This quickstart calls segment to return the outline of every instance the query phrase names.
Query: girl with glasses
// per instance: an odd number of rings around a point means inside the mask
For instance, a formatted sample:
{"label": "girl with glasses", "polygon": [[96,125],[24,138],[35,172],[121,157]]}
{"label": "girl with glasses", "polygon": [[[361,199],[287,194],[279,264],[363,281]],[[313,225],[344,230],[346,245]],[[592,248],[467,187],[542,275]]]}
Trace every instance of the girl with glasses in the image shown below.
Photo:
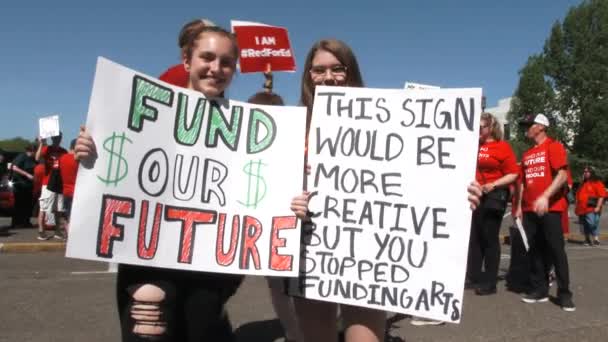
{"label": "girl with glasses", "polygon": [[[374,309],[326,302],[296,297],[294,301],[300,327],[304,342],[329,342],[338,341],[338,329],[337,314],[339,305],[344,331],[344,342],[376,342],[384,340],[386,323],[386,312]],[[350,47],[342,41],[334,39],[325,39],[317,42],[312,46],[306,58],[302,78],[300,103],[307,107],[307,136],[310,128],[315,89],[316,85],[357,87],[363,87],[364,85],[357,60]],[[307,215],[309,193],[305,191],[293,199],[291,208],[297,216],[305,222],[310,221]],[[469,189],[469,200],[473,208],[478,204],[481,193],[481,189],[477,183],[472,183]]]}

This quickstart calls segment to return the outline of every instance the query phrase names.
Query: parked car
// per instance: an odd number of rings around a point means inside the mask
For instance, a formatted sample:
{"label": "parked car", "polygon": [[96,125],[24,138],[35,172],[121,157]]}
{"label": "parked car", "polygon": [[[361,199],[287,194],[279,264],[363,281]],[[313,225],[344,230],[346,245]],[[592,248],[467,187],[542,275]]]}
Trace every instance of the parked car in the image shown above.
{"label": "parked car", "polygon": [[15,205],[15,199],[14,195],[12,182],[7,174],[0,178],[0,216],[12,216]]}
{"label": "parked car", "polygon": [[12,216],[14,210],[15,204],[15,198],[13,189],[13,185],[11,179],[12,172],[8,170],[8,166],[10,163],[16,156],[19,152],[0,151],[2,157],[0,161],[0,216]]}

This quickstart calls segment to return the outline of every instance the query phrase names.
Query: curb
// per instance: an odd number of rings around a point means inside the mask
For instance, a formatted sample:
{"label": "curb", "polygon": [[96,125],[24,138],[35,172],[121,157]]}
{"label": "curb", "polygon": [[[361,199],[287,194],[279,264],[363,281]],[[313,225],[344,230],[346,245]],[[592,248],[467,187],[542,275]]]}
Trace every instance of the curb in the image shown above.
{"label": "curb", "polygon": [[[3,243],[0,243],[0,254],[15,253],[51,252],[65,252],[66,246],[66,242],[7,242]],[[579,234],[570,234],[570,235],[566,242],[580,242],[584,241],[584,237]],[[505,245],[510,244],[510,238],[508,234],[506,235],[500,235],[500,241]],[[603,240],[608,239],[608,233],[601,233],[599,237]]]}
{"label": "curb", "polygon": [[0,243],[0,254],[13,253],[21,253],[44,252],[64,252],[66,248],[66,242],[10,242],[8,243]]}

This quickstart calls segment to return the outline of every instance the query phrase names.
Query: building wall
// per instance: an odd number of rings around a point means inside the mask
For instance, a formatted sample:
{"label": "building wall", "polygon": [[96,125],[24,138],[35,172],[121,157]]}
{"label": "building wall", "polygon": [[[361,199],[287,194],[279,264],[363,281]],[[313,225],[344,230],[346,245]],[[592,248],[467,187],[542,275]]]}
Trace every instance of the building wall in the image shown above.
{"label": "building wall", "polygon": [[494,115],[503,126],[503,131],[505,134],[505,139],[509,140],[510,136],[510,127],[509,123],[507,119],[507,114],[510,110],[512,97],[507,97],[509,98],[504,98],[499,100],[497,106],[493,107],[488,107],[484,110]]}

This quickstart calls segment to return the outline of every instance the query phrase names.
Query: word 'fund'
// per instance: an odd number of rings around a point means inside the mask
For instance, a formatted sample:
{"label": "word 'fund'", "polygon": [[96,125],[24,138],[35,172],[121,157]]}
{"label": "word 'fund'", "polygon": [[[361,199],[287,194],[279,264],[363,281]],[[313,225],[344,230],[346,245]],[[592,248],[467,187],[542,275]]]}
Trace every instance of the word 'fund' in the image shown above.
{"label": "word 'fund'", "polygon": [[402,102],[401,109],[398,113],[391,112],[386,104],[387,100],[382,97],[375,98],[371,97],[348,98],[344,92],[321,92],[316,95],[318,99],[326,98],[326,115],[344,116],[357,120],[376,120],[381,123],[388,123],[393,115],[398,115],[401,120],[400,125],[404,127],[427,128],[433,126],[438,129],[461,130],[461,124],[467,130],[472,132],[474,128],[475,108],[474,98],[469,98],[467,107],[466,100],[460,97],[456,98],[451,108],[444,98],[429,98],[415,99],[407,98]]}
{"label": "word 'fund'", "polygon": [[[219,138],[231,151],[237,151],[243,123],[244,107],[240,106],[228,107],[228,101],[219,99],[212,100],[202,97],[197,97],[193,111],[189,110],[189,96],[178,91],[173,134],[176,142],[181,145],[192,146],[196,144],[202,132],[203,118],[206,114],[208,119],[205,134],[205,146],[209,148],[217,147]],[[136,75],[133,79],[131,99],[128,121],[128,126],[132,131],[141,132],[143,128],[145,119],[154,123],[158,117],[158,108],[151,106],[151,102],[173,108],[175,94],[172,89]],[[248,155],[263,151],[271,146],[276,136],[276,123],[270,115],[261,109],[253,107],[249,112],[249,117],[247,128],[246,148]],[[226,117],[224,110],[230,110],[230,119]],[[224,104],[217,102],[222,100]]]}
{"label": "word 'fund'", "polygon": [[[98,231],[96,251],[97,256],[105,258],[113,258],[114,243],[123,241],[126,234],[137,233],[137,258],[144,260],[150,260],[154,258],[159,247],[162,222],[178,222],[180,229],[179,246],[175,246],[177,250],[177,262],[181,264],[192,264],[196,241],[195,237],[197,229],[201,226],[213,226],[212,229],[217,230],[215,257],[217,265],[225,267],[231,266],[237,259],[239,269],[261,269],[261,260],[258,241],[262,234],[264,228],[262,223],[253,216],[244,216],[234,215],[232,221],[231,228],[226,229],[226,214],[215,211],[165,205],[157,203],[155,207],[151,228],[148,228],[148,221],[149,201],[142,200],[140,205],[141,209],[136,232],[125,228],[125,224],[118,222],[118,218],[132,226],[133,222],[128,222],[135,217],[136,205],[135,199],[110,195],[103,195]],[[279,236],[281,231],[287,229],[296,229],[296,216],[280,216],[272,218],[269,246],[263,248],[269,248],[268,259],[268,268],[277,271],[288,271],[292,269],[293,259],[292,255],[279,254],[278,249],[286,246],[286,239]],[[229,237],[225,237],[227,230],[231,230]],[[166,249],[172,247],[164,245],[160,247]],[[225,241],[229,241],[227,251]]]}

